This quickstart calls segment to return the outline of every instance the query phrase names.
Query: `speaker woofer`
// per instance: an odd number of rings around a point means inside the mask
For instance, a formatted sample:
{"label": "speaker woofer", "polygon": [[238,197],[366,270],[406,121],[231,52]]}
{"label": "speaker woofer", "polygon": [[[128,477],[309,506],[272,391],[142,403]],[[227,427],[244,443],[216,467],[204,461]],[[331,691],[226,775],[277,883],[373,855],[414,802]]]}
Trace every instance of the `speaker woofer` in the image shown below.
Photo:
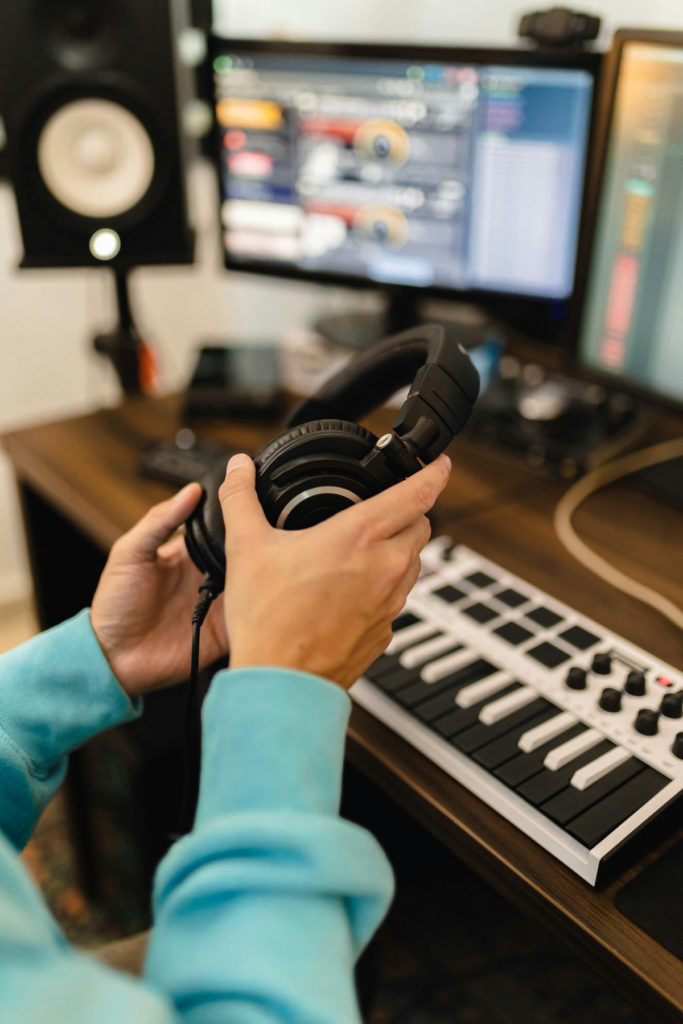
{"label": "speaker woofer", "polygon": [[56,200],[67,209],[82,216],[97,219],[113,218],[125,213],[142,201],[154,181],[155,163],[154,146],[147,130],[137,116],[121,104],[102,98],[84,98],[65,103],[50,115],[39,134],[37,146],[37,163],[44,185]]}

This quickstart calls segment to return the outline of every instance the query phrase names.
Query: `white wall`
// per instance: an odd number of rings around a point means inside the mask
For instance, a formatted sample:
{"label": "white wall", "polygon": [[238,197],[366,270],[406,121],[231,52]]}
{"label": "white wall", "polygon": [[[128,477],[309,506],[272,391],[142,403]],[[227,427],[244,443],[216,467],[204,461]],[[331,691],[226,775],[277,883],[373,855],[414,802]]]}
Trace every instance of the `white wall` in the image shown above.
{"label": "white wall", "polygon": [[[117,391],[111,370],[91,352],[90,337],[112,323],[114,301],[107,271],[16,271],[20,248],[13,198],[8,186],[0,186],[0,431],[71,415],[117,400]],[[193,349],[206,338],[265,339],[280,335],[287,328],[308,323],[315,313],[342,304],[343,292],[224,273],[218,253],[215,183],[210,168],[200,163],[193,170],[190,184],[193,218],[199,231],[197,264],[188,268],[152,268],[137,270],[132,283],[132,297],[139,323],[159,352],[164,390],[181,387],[191,366]],[[213,0],[218,27],[236,36],[280,35],[294,37],[505,45],[514,43],[520,13],[541,6],[533,3],[521,6],[508,0],[420,0],[288,0]],[[0,602],[25,593],[28,581],[15,496],[7,460],[0,458]],[[677,0],[603,0],[599,7],[591,3],[577,6],[602,15],[605,24],[601,39],[605,45],[614,28],[627,25],[683,28],[683,5]]]}
{"label": "white wall", "polygon": [[[17,270],[21,245],[13,193],[8,185],[0,185],[0,433],[77,414],[120,400],[113,369],[92,351],[91,337],[114,324],[114,292],[109,270]],[[160,364],[162,392],[181,388],[188,378],[197,346],[208,340],[264,341],[278,338],[284,330],[306,324],[331,305],[340,308],[345,292],[241,275],[228,275],[222,267],[218,236],[217,188],[212,167],[202,160],[191,168],[189,184],[191,216],[197,232],[196,262],[192,267],[140,268],[131,278],[131,299],[138,326],[157,352]],[[29,582],[15,489],[8,458],[0,452],[0,606],[28,593]]]}
{"label": "white wall", "polygon": [[[287,5],[278,0],[214,0],[214,13],[217,26],[236,36],[274,35],[356,40],[375,39],[386,42],[406,40],[448,44],[511,44],[515,42],[518,22],[522,13],[554,6],[556,1],[519,3],[511,0],[362,0],[290,0]],[[683,6],[679,0],[606,0],[599,2],[576,3],[576,9],[601,16],[603,20],[602,42],[606,42],[617,27],[644,26],[666,28],[683,28]],[[558,4],[571,7],[572,3]]]}

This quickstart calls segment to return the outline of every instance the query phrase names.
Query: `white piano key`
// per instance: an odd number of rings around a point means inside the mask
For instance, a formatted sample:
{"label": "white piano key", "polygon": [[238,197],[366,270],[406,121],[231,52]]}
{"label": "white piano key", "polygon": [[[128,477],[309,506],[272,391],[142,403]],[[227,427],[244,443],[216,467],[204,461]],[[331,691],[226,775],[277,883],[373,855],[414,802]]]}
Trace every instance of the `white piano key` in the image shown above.
{"label": "white piano key", "polygon": [[500,698],[485,705],[479,713],[479,720],[484,724],[491,725],[497,722],[530,703],[538,698],[538,694],[536,690],[530,687],[523,686],[518,689]]}
{"label": "white piano key", "polygon": [[406,668],[413,668],[426,662],[430,662],[437,656],[456,647],[460,647],[451,635],[439,635],[409,648],[403,652],[399,659],[400,664]]}
{"label": "white piano key", "polygon": [[518,742],[519,749],[529,754],[545,743],[558,736],[577,723],[578,719],[571,713],[563,712],[522,734]]}
{"label": "white piano key", "polygon": [[433,622],[425,621],[420,621],[402,629],[395,634],[387,648],[385,653],[393,655],[422,640],[436,631],[436,628]]}
{"label": "white piano key", "polygon": [[571,778],[571,785],[578,790],[585,790],[591,785],[628,760],[632,755],[627,749],[616,747],[593,761],[577,770]]}
{"label": "white piano key", "polygon": [[564,766],[603,740],[605,736],[597,730],[590,728],[548,752],[544,760],[544,766],[550,770],[556,770]]}
{"label": "white piano key", "polygon": [[456,671],[477,660],[476,652],[471,649],[463,646],[462,648],[443,657],[431,663],[423,668],[420,674],[424,682],[429,683],[437,682],[451,673]]}
{"label": "white piano key", "polygon": [[484,679],[466,686],[459,690],[454,701],[459,707],[468,708],[493,695],[514,681],[512,676],[503,672],[499,672]]}

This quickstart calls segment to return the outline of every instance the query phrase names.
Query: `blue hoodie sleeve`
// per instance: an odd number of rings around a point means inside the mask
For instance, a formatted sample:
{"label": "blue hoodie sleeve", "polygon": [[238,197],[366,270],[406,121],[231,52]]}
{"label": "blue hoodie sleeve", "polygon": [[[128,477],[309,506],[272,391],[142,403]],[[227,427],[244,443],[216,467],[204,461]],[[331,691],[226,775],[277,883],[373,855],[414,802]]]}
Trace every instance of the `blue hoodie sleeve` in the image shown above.
{"label": "blue hoodie sleeve", "polygon": [[[345,731],[350,707],[348,695],[323,679],[273,668],[221,672],[213,681],[203,712],[203,751],[199,806],[193,831],[174,846],[158,868],[154,890],[155,922],[142,981],[119,974],[68,947],[9,843],[0,837],[0,1017],[21,1024],[87,1024],[192,1022],[236,1024],[359,1024],[353,977],[354,962],[381,919],[392,896],[393,876],[381,850],[369,833],[339,818],[338,812]],[[2,804],[13,846],[20,846],[47,792],[57,786],[64,754],[97,730],[136,711],[89,689],[101,665],[86,621],[79,643],[66,626],[63,649],[59,643],[42,662],[43,682],[27,652],[0,664],[0,675],[6,676],[0,707],[8,739],[0,739],[0,790],[8,779],[24,809],[14,815],[11,797]],[[69,709],[68,697],[75,680],[92,708]]]}
{"label": "blue hoodie sleeve", "polygon": [[198,809],[193,831],[175,845],[158,869],[154,891],[155,927],[147,958],[146,977],[167,992],[185,1022],[260,1024],[286,1022],[359,1022],[352,966],[386,911],[393,889],[393,876],[379,845],[366,831],[338,817],[345,731],[350,709],[349,696],[329,682],[300,673],[264,668],[221,673],[213,682],[203,710],[203,758]]}
{"label": "blue hoodie sleeve", "polygon": [[140,701],[131,701],[114,676],[92,630],[87,608],[73,618],[41,634],[0,657],[0,831],[20,850],[28,840],[43,809],[62,783],[67,769],[67,755],[97,733],[137,716],[143,707]]}

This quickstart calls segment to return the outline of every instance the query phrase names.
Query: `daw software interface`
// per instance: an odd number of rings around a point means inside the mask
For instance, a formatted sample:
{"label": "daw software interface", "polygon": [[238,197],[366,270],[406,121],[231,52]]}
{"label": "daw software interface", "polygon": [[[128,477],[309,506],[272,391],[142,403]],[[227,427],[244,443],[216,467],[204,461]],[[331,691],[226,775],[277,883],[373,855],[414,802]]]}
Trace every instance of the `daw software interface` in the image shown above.
{"label": "daw software interface", "polygon": [[668,398],[683,402],[683,46],[625,40],[621,52],[595,242],[579,355],[585,365],[635,382]]}
{"label": "daw software interface", "polygon": [[572,292],[594,78],[585,68],[456,61],[432,61],[365,56],[257,51],[227,43],[213,60],[222,185],[222,229],[228,265],[348,280],[452,290],[479,290],[563,300]]}

